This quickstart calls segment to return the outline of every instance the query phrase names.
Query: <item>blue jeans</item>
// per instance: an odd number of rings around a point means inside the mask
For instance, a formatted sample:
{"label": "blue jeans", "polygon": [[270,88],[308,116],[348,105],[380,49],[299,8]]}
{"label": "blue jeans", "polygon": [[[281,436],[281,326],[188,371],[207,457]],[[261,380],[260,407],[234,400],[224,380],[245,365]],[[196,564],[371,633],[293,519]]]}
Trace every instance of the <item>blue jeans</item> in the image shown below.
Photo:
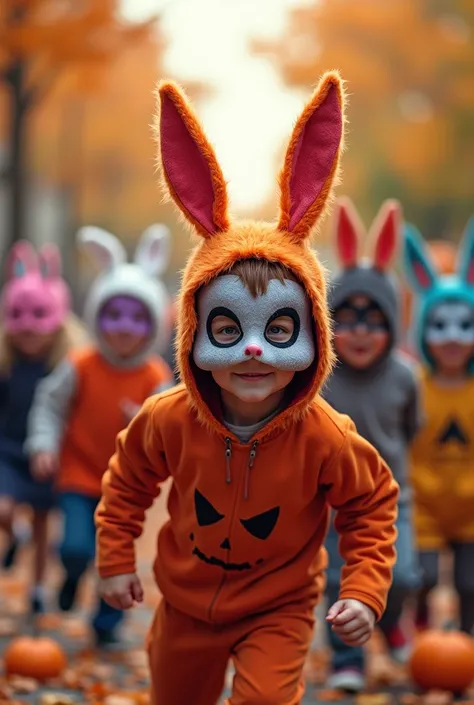
{"label": "blue jeans", "polygon": [[[59,504],[64,516],[64,536],[60,551],[61,560],[68,578],[74,581],[79,581],[95,557],[95,546],[96,536],[94,520],[94,513],[99,500],[79,493],[68,492],[59,495]],[[93,619],[93,627],[96,632],[112,631],[123,620],[123,612],[108,605],[104,600],[100,599]]]}
{"label": "blue jeans", "polygon": [[[379,627],[386,636],[399,622],[406,598],[419,587],[420,579],[420,573],[413,538],[411,506],[405,504],[400,506],[397,522],[398,535],[396,543],[397,559],[393,572],[393,583],[388,596],[386,610],[379,623]],[[327,574],[327,596],[331,604],[338,600],[341,569],[344,563],[338,551],[338,545],[339,537],[332,523],[325,542],[328,553],[329,563]],[[333,653],[333,661],[332,665],[334,672],[343,668],[356,668],[363,671],[365,664],[363,647],[348,647],[328,626],[328,637]]]}

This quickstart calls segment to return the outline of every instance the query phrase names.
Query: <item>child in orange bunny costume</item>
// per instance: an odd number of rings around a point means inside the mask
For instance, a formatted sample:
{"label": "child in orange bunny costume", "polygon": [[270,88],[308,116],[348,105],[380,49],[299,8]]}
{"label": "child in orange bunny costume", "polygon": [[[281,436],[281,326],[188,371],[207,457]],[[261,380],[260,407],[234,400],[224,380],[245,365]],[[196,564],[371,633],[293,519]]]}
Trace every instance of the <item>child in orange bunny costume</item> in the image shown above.
{"label": "child in orange bunny costume", "polygon": [[160,115],[158,126],[163,174],[169,194],[203,239],[190,258],[184,274],[178,313],[178,358],[183,384],[148,401],[119,439],[103,483],[103,496],[95,517],[98,529],[98,567],[103,597],[114,607],[128,608],[143,598],[140,582],[135,573],[134,539],[141,533],[145,512],[168,477],[173,479],[168,502],[170,519],[159,535],[155,574],[162,596],[148,639],[153,705],[214,705],[222,692],[227,662],[232,658],[236,670],[229,705],[264,703],[298,705],[303,695],[302,669],[312,636],[314,607],[321,595],[326,558],[323,546],[330,505],[337,509],[342,552],[346,561],[338,600],[327,614],[338,633],[351,643],[365,643],[383,611],[395,556],[394,548],[397,487],[390,472],[372,446],[358,436],[351,421],[332,410],[317,394],[333,364],[323,271],[307,240],[327,203],[337,171],[343,131],[343,91],[338,75],[326,74],[295,126],[280,179],[281,194],[279,223],[232,222],[228,217],[226,184],[214,154],[182,92],[169,81],[159,87]]}

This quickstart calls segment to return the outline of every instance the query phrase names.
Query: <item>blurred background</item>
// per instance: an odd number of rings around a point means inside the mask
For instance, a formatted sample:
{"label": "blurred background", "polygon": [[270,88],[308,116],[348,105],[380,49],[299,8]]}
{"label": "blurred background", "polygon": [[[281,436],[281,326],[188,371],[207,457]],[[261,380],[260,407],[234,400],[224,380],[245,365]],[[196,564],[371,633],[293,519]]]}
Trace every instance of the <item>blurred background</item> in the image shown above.
{"label": "blurred background", "polygon": [[[427,239],[457,241],[474,207],[474,2],[470,0],[0,0],[0,254],[21,236],[36,242],[57,241],[63,253],[67,277],[75,293],[77,306],[92,274],[75,253],[74,235],[80,224],[96,224],[118,235],[131,251],[143,229],[156,220],[167,223],[173,231],[173,257],[165,280],[174,293],[191,243],[169,206],[162,205],[154,169],[155,155],[150,127],[154,110],[154,86],[162,76],[179,80],[193,100],[228,180],[234,214],[273,219],[276,212],[275,179],[294,119],[324,70],[338,68],[346,81],[349,95],[347,149],[343,159],[343,186],[338,192],[352,196],[365,222],[370,223],[384,198],[400,198],[406,218],[416,223]],[[331,265],[327,222],[316,245]]]}

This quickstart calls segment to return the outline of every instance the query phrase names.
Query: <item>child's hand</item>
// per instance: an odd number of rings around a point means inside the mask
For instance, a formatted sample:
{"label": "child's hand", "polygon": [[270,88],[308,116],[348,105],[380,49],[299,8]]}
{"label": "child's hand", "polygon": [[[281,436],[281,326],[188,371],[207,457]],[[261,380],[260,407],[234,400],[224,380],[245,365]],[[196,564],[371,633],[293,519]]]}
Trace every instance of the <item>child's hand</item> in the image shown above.
{"label": "child's hand", "polygon": [[58,454],[48,451],[41,451],[32,456],[31,461],[31,473],[34,479],[39,482],[44,482],[53,478],[57,473],[59,466]]}
{"label": "child's hand", "polygon": [[126,417],[128,422],[132,420],[141,409],[141,405],[135,403],[128,399],[123,399],[120,405],[122,410]]}
{"label": "child's hand", "polygon": [[360,646],[367,642],[373,632],[375,625],[375,615],[371,608],[359,601],[354,599],[346,599],[338,601],[330,607],[327,615],[326,620],[332,624],[332,629],[347,645],[354,646]]}
{"label": "child's hand", "polygon": [[109,605],[117,609],[128,609],[134,606],[134,603],[142,602],[144,597],[143,589],[140,580],[136,574],[126,574],[105,578],[99,580],[99,594]]}

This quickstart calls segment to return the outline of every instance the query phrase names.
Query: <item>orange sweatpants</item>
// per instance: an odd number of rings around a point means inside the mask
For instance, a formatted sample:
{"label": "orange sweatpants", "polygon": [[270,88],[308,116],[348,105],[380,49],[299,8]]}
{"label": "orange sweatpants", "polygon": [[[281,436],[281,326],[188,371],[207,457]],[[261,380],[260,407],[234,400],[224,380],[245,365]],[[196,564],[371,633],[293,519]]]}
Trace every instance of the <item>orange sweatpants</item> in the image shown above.
{"label": "orange sweatpants", "polygon": [[314,604],[293,604],[228,625],[217,626],[189,617],[162,600],[156,612],[148,637],[148,649],[151,677],[151,705],[216,705],[222,692],[228,663],[232,659],[236,672],[228,705],[299,705],[304,692],[302,672],[311,641],[314,623]]}

